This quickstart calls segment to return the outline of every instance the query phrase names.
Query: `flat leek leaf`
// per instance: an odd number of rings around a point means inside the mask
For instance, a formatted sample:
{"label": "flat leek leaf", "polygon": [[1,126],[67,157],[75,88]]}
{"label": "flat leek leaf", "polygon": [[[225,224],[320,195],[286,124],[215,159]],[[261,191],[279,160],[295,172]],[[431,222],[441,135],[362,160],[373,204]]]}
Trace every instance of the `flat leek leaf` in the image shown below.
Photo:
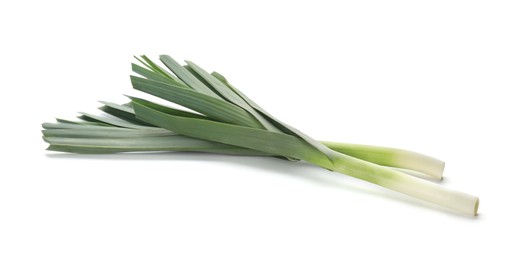
{"label": "flat leek leaf", "polygon": [[196,91],[214,98],[221,99],[218,95],[208,88],[205,84],[200,81],[186,69],[169,56],[167,55],[160,55],[160,59],[165,66],[175,74],[184,82],[189,86]]}
{"label": "flat leek leaf", "polygon": [[159,66],[151,60],[145,55],[140,55],[141,59],[135,56],[135,57],[139,62],[143,64],[151,70],[161,75],[170,79],[177,80],[176,76],[165,70]]}
{"label": "flat leek leaf", "polygon": [[[184,117],[200,119],[207,120],[213,120],[203,115],[198,114],[187,111],[180,110],[175,108],[165,106],[154,103],[144,99],[129,96],[129,98],[133,101],[139,101],[142,103],[146,104],[150,107],[171,115]],[[135,113],[133,107],[133,113],[135,117],[136,117]]]}
{"label": "flat leek leaf", "polygon": [[[42,126],[45,129],[99,129],[101,130],[114,127],[115,126],[107,125],[101,125],[87,124],[71,123],[63,122],[59,122],[57,123],[43,123]],[[70,121],[73,122],[75,121]]]}
{"label": "flat leek leaf", "polygon": [[224,98],[230,102],[239,106],[245,109],[250,108],[250,107],[245,101],[229,88],[220,81],[208,73],[203,69],[194,63],[190,61],[186,61],[189,68],[193,71],[200,77],[201,81],[207,82],[212,88]]}
{"label": "flat leek leaf", "polygon": [[212,75],[222,82],[225,85],[235,92],[239,96],[245,100],[251,107],[255,109],[262,114],[268,119],[276,126],[280,129],[285,133],[298,137],[302,139],[330,158],[332,151],[324,145],[318,141],[312,138],[298,130],[290,126],[279,120],[267,112],[253,101],[245,95],[240,91],[232,86],[226,79],[226,78],[217,72],[213,72]]}
{"label": "flat leek leaf", "polygon": [[141,120],[136,119],[136,118],[133,111],[131,107],[120,105],[114,103],[102,101],[99,102],[105,105],[101,107],[99,107],[99,109],[108,114],[134,124],[145,126],[154,126]]}
{"label": "flat leek leaf", "polygon": [[188,86],[182,82],[178,80],[174,80],[171,78],[167,77],[163,75],[142,67],[138,65],[133,63],[132,66],[132,71],[143,77],[153,80],[169,84],[172,84],[177,85],[181,87],[185,87],[188,88]]}
{"label": "flat leek leaf", "polygon": [[112,117],[113,118],[109,117],[95,115],[87,113],[81,112],[82,117],[85,118],[91,119],[91,120],[111,125],[121,127],[135,129],[146,129],[150,128],[150,127],[138,125],[132,123],[118,118]]}
{"label": "flat leek leaf", "polygon": [[151,137],[131,138],[100,138],[96,139],[84,138],[45,137],[44,140],[50,144],[48,150],[68,152],[79,153],[111,153],[126,152],[149,151],[177,151],[200,152],[218,153],[240,155],[247,155],[268,156],[267,154],[233,146],[224,144],[209,142],[188,137],[182,136],[155,136]]}
{"label": "flat leek leaf", "polygon": [[213,119],[234,124],[259,128],[263,127],[254,117],[244,110],[237,106],[221,99],[214,98],[196,91],[175,86],[147,79],[131,76],[131,82],[134,88],[139,90],[164,99],[178,104],[187,108],[203,114]]}
{"label": "flat leek leaf", "polygon": [[205,84],[209,89],[212,89],[212,86],[210,85],[197,73],[188,65],[183,65],[184,68],[188,71],[201,82]]}
{"label": "flat leek leaf", "polygon": [[302,140],[291,135],[271,132],[266,130],[258,129],[199,119],[187,118],[172,115],[156,110],[137,100],[133,100],[133,105],[137,118],[158,126],[186,136],[237,146],[259,151],[266,153],[305,160],[320,166],[327,168],[333,168],[330,160],[323,154]]}
{"label": "flat leek leaf", "polygon": [[45,137],[73,137],[96,138],[125,138],[134,137],[139,138],[147,136],[171,136],[176,134],[171,131],[159,128],[153,131],[143,130],[138,130],[123,128],[109,127],[105,129],[75,128],[77,129],[46,129],[41,131]]}
{"label": "flat leek leaf", "polygon": [[74,124],[89,125],[107,126],[109,126],[108,124],[96,122],[84,121],[75,121],[58,118],[56,118],[56,119],[57,122],[66,123]]}
{"label": "flat leek leaf", "polygon": [[230,88],[217,79],[194,63],[190,61],[185,61],[188,65],[193,71],[199,75],[199,77],[209,84],[212,88],[224,98],[230,102],[244,109],[257,119],[263,126],[266,129],[270,131],[282,133],[280,129],[276,127],[263,116],[254,109],[240,96]]}

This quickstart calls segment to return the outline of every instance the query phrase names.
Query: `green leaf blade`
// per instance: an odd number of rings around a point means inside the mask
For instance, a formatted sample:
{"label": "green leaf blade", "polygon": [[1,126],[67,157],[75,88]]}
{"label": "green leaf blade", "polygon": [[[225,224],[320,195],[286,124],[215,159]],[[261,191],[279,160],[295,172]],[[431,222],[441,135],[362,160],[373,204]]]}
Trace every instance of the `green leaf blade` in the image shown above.
{"label": "green leaf blade", "polygon": [[143,92],[162,98],[203,114],[213,119],[228,123],[258,128],[262,127],[259,122],[244,110],[221,99],[217,99],[207,95],[188,89],[181,88],[176,86],[137,77],[131,76],[131,81],[134,88]]}
{"label": "green leaf blade", "polygon": [[216,72],[214,72],[211,74],[232,90],[254,109],[267,118],[270,122],[281,130],[285,133],[298,137],[305,141],[315,148],[320,152],[324,154],[332,161],[331,154],[332,156],[332,150],[327,147],[323,144],[316,140],[303,133],[297,129],[291,126],[286,124],[278,119],[267,112],[252,100],[240,91],[234,87],[228,82],[224,76]]}
{"label": "green leaf blade", "polygon": [[218,99],[222,99],[218,95],[211,90],[204,84],[200,81],[186,69],[172,58],[167,55],[160,55],[160,59],[164,65],[172,71],[177,76],[190,87],[199,92],[205,94],[209,96]]}
{"label": "green leaf blade", "polygon": [[262,115],[257,111],[240,96],[230,88],[217,79],[200,67],[194,63],[190,61],[186,61],[189,67],[200,77],[204,80],[218,93],[225,99],[234,104],[242,108],[252,115],[264,128],[270,131],[282,133],[282,131],[274,125]]}
{"label": "green leaf blade", "polygon": [[200,139],[231,145],[242,147],[271,154],[305,160],[326,168],[332,166],[329,160],[321,153],[300,139],[290,135],[272,132],[265,130],[227,124],[205,120],[179,117],[166,114],[154,109],[147,107],[147,104],[143,104],[138,101],[133,101],[133,105],[137,117],[150,123],[183,135]]}
{"label": "green leaf blade", "polygon": [[132,152],[156,152],[163,151],[186,152],[200,152],[224,154],[252,156],[270,156],[269,154],[234,146],[218,143],[177,135],[178,136],[155,136],[136,138],[101,138],[97,139],[81,138],[59,137],[44,137],[44,140],[50,144],[47,150],[75,153],[86,153],[88,154]]}

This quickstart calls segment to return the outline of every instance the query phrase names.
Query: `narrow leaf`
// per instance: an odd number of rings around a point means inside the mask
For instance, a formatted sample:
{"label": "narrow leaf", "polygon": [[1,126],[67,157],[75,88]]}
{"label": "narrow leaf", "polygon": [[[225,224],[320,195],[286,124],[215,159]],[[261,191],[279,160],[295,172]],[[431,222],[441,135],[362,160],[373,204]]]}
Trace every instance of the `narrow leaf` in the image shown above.
{"label": "narrow leaf", "polygon": [[200,81],[186,69],[168,55],[160,55],[160,59],[165,66],[166,66],[184,82],[189,86],[195,90],[199,92],[218,99],[222,99],[218,95],[208,88],[205,84]]}
{"label": "narrow leaf", "polygon": [[148,68],[166,77],[171,79],[175,79],[177,77],[159,66],[151,60],[145,55],[141,55],[142,60],[135,57],[137,59],[143,64],[147,64]]}
{"label": "narrow leaf", "polygon": [[237,106],[229,103],[221,99],[217,99],[193,90],[183,88],[147,79],[131,76],[131,81],[134,88],[152,95],[162,98],[203,114],[211,118],[224,122],[240,125],[258,128],[262,127],[259,122],[244,110]]}
{"label": "narrow leaf", "polygon": [[230,88],[207,72],[203,69],[194,63],[190,61],[186,61],[190,68],[196,73],[204,80],[218,93],[231,103],[235,104],[244,109],[248,112],[260,122],[263,126],[266,129],[273,132],[277,132],[281,133],[282,131],[276,127],[263,116],[259,113],[252,107],[240,96]]}
{"label": "narrow leaf", "polygon": [[132,63],[132,71],[143,77],[153,80],[166,83],[169,84],[173,84],[181,87],[185,87],[188,88],[188,86],[187,85],[176,78],[174,79],[166,76],[160,73],[158,73],[142,67],[136,64]]}
{"label": "narrow leaf", "polygon": [[100,102],[105,105],[99,108],[99,109],[105,112],[106,113],[118,118],[122,119],[134,124],[145,126],[154,126],[143,121],[138,119],[135,117],[133,109],[131,107],[120,105],[114,103],[102,101]]}
{"label": "narrow leaf", "polygon": [[106,116],[108,117],[102,116],[100,116],[82,112],[80,113],[84,118],[88,118],[99,122],[104,123],[115,126],[134,129],[147,129],[151,127],[137,125],[117,118]]}
{"label": "narrow leaf", "polygon": [[279,120],[267,112],[253,101],[245,95],[240,91],[232,86],[226,79],[226,78],[217,72],[213,72],[212,75],[214,76],[224,84],[236,93],[241,97],[254,109],[259,112],[285,133],[290,134],[297,137],[302,139],[314,147],[319,151],[327,156],[331,159],[330,156],[332,152],[331,150],[321,143],[312,138],[298,130],[290,126]]}
{"label": "narrow leaf", "polygon": [[203,152],[242,155],[249,155],[268,156],[267,154],[224,144],[209,142],[188,137],[182,136],[165,136],[161,137],[154,137],[128,138],[102,138],[98,139],[78,138],[44,137],[44,140],[50,144],[48,150],[78,153],[111,153],[126,152],[149,151],[178,151]]}
{"label": "narrow leaf", "polygon": [[205,120],[173,116],[151,108],[139,101],[133,100],[133,105],[137,117],[150,123],[183,135],[206,140],[237,146],[272,154],[305,160],[316,164],[326,168],[333,168],[330,160],[311,146],[302,140],[293,136],[285,134],[272,132],[265,130],[227,124]]}

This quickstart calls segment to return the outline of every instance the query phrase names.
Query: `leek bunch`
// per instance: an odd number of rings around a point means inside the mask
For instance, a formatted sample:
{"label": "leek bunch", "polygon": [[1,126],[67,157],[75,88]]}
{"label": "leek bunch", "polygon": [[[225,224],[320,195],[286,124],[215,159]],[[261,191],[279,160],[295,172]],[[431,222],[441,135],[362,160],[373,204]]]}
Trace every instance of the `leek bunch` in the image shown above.
{"label": "leek bunch", "polygon": [[228,82],[225,77],[216,72],[209,73],[195,64],[189,61],[183,66],[167,55],[161,55],[160,60],[166,68],[155,63],[145,56],[136,58],[140,64],[132,64],[132,70],[137,76],[130,76],[133,88],[187,108],[183,110],[161,105],[141,98],[129,97],[130,102],[125,104],[106,102],[99,108],[108,115],[103,116],[84,113],[80,116],[81,121],[71,121],[58,118],[56,123],[43,123],[43,139],[50,144],[48,150],[75,153],[106,153],[152,151],[182,151],[216,153],[249,156],[269,156],[292,161],[305,161],[323,168],[351,176],[469,215],[476,215],[479,201],[477,197],[444,188],[423,178],[441,179],[444,163],[436,159],[410,151],[391,148],[331,142],[320,142],[279,120],[267,112]]}

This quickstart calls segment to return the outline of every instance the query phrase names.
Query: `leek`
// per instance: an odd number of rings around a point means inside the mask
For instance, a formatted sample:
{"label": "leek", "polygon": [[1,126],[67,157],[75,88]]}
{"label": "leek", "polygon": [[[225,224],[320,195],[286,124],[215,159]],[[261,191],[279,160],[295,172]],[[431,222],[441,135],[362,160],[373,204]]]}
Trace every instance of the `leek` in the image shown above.
{"label": "leek", "polygon": [[176,109],[131,96],[130,103],[122,105],[104,101],[101,109],[107,116],[82,113],[79,121],[58,119],[56,123],[43,123],[43,139],[50,144],[48,150],[76,153],[106,153],[152,151],[177,151],[204,152],[251,156],[273,156],[281,159],[305,161],[323,168],[361,179],[407,195],[440,205],[447,208],[469,215],[477,215],[479,198],[464,193],[447,189],[437,184],[417,177],[424,175],[439,180],[442,176],[444,165],[442,161],[417,153],[400,149],[333,142],[321,142],[280,121],[267,112],[232,85],[218,72],[209,73],[194,63],[189,61],[183,66],[167,55],[160,55],[160,61],[165,65],[166,70],[145,56],[136,57],[140,64],[132,64],[132,70],[137,76],[131,76],[131,83],[134,89],[147,93],[177,104],[189,110]]}

